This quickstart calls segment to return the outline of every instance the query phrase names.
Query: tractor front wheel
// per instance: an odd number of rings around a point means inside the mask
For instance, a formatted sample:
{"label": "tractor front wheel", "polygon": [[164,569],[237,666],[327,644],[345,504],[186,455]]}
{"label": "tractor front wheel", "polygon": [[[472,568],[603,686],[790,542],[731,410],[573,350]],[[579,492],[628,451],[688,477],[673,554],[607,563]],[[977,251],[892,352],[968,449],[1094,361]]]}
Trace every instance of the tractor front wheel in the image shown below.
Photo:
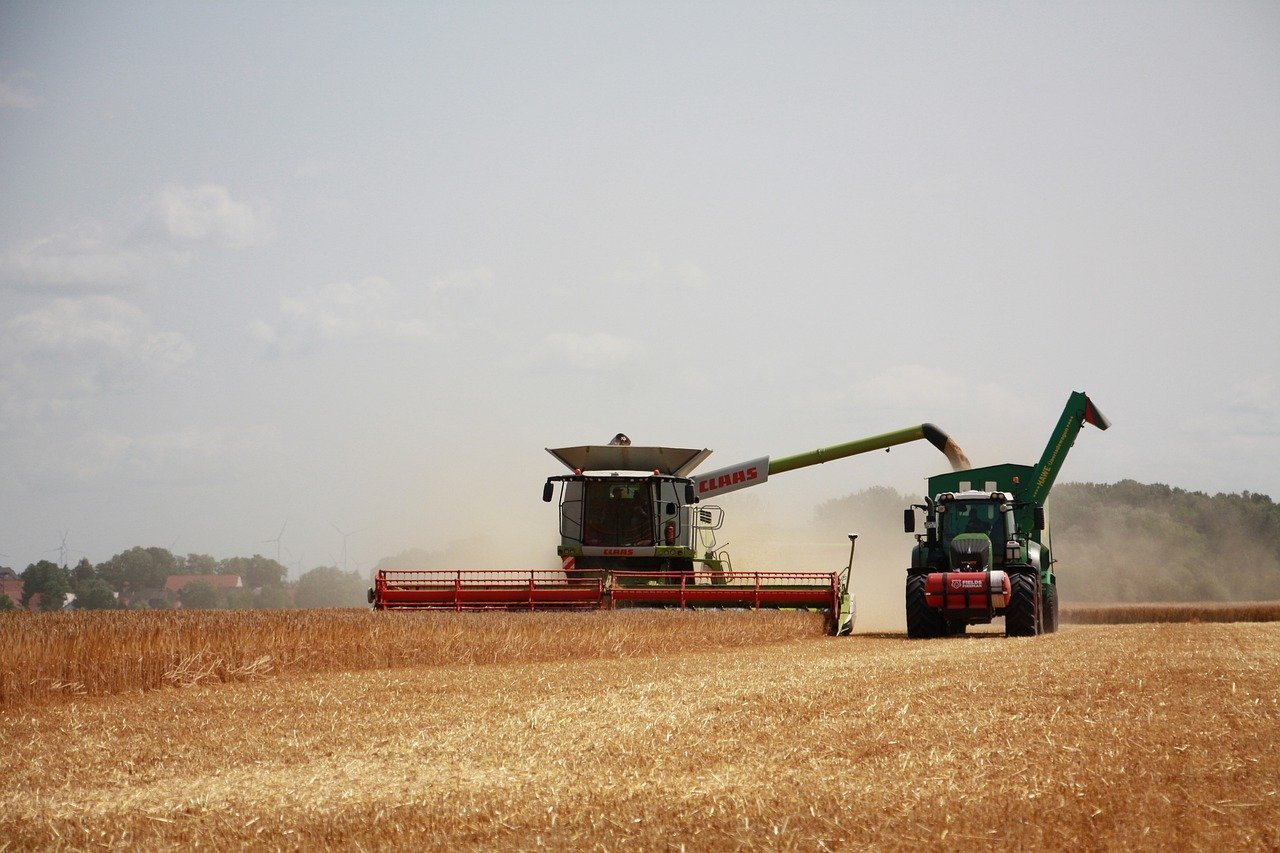
{"label": "tractor front wheel", "polygon": [[1040,632],[1039,579],[1036,574],[1028,572],[1010,574],[1011,592],[1010,599],[1005,611],[1005,633],[1007,637],[1022,636],[1034,636]]}
{"label": "tractor front wheel", "polygon": [[908,637],[922,639],[939,637],[943,634],[945,626],[942,615],[929,607],[926,602],[925,593],[926,576],[922,574],[910,574],[907,579],[905,600]]}

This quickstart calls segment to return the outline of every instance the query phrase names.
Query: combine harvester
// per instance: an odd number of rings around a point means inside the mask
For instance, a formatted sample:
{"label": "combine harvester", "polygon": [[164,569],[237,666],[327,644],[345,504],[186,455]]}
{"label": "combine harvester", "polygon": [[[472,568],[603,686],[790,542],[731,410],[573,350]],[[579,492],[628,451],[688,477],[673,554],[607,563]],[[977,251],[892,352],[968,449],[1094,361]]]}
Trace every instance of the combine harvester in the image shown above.
{"label": "combine harvester", "polygon": [[762,484],[772,475],[923,439],[943,451],[956,469],[969,467],[966,457],[947,435],[931,424],[922,425],[779,459],[764,457],[699,474],[692,473],[711,454],[711,450],[632,445],[621,433],[609,444],[548,449],[571,473],[547,478],[542,500],[552,502],[559,482],[560,570],[378,570],[368,598],[376,609],[517,610],[596,609],[628,607],[802,609],[825,612],[831,634],[851,633],[855,607],[849,586],[857,534],[850,534],[850,564],[837,572],[735,572],[726,551],[717,549],[715,535],[724,522],[722,508],[702,503],[703,499]]}
{"label": "combine harvester", "polygon": [[1071,394],[1040,460],[1035,466],[1009,464],[955,471],[930,477],[925,502],[904,510],[904,531],[915,534],[916,509],[925,512],[925,533],[917,534],[906,582],[905,602],[908,637],[930,638],[964,633],[968,625],[990,623],[995,617],[1004,616],[1006,636],[1031,636],[1058,630],[1058,595],[1044,505],[1069,450],[1085,422],[1105,431],[1111,424],[1082,391]]}

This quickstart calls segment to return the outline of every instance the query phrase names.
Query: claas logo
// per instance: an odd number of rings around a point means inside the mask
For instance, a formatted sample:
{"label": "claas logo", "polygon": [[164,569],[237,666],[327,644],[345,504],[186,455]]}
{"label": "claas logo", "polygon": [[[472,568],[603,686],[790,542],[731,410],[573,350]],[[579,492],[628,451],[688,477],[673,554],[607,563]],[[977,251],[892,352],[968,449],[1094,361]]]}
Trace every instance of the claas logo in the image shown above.
{"label": "claas logo", "polygon": [[698,486],[699,492],[705,492],[755,480],[759,475],[755,466],[723,474],[713,478],[699,481]]}

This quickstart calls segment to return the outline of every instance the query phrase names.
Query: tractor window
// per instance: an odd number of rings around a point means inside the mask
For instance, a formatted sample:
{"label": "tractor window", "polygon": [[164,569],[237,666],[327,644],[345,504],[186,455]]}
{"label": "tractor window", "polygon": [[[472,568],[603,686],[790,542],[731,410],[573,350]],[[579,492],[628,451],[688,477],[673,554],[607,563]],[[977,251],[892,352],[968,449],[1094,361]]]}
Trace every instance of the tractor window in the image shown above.
{"label": "tractor window", "polygon": [[648,484],[644,482],[611,480],[586,482],[584,544],[611,547],[634,546],[650,546],[654,544],[654,526]]}
{"label": "tractor window", "polygon": [[981,533],[987,535],[994,542],[1001,542],[1004,538],[1004,520],[998,504],[991,502],[952,502],[945,515],[944,535],[948,539],[963,533]]}

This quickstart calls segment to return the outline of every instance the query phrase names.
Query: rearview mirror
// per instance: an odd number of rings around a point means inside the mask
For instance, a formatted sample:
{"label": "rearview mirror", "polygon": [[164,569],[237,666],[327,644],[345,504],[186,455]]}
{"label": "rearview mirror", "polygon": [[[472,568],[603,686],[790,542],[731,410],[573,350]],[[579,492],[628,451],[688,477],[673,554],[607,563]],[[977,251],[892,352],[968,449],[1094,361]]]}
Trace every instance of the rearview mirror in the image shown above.
{"label": "rearview mirror", "polygon": [[544,487],[542,499],[545,502],[550,502],[552,499],[554,491],[554,485],[552,481],[548,480],[545,484]]}
{"label": "rearview mirror", "polygon": [[915,513],[913,508],[904,509],[904,533],[914,533],[915,529]]}

